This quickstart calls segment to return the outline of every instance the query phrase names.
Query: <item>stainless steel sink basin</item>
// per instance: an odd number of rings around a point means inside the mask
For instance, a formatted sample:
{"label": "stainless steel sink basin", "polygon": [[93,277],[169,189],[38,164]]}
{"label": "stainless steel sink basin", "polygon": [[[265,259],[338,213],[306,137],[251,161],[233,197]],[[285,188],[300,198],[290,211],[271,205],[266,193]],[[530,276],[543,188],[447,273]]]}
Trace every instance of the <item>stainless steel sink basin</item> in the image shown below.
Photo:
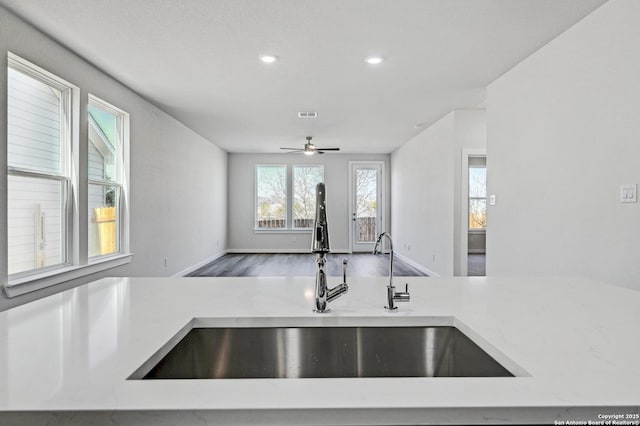
{"label": "stainless steel sink basin", "polygon": [[135,378],[150,379],[228,379],[251,378],[339,378],[372,377],[513,377],[513,375],[455,327],[451,326],[423,327],[289,327],[193,328],[158,362]]}

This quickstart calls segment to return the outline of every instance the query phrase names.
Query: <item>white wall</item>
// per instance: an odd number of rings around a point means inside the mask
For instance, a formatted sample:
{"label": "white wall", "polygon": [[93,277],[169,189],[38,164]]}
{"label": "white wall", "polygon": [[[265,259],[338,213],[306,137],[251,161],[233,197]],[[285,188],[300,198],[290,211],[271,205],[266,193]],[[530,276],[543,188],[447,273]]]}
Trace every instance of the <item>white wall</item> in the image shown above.
{"label": "white wall", "polygon": [[471,109],[467,110],[456,110],[454,129],[455,133],[454,162],[454,216],[455,220],[454,227],[454,276],[466,275],[467,269],[467,236],[468,220],[467,216],[468,208],[468,183],[462,182],[462,179],[468,179],[468,171],[463,171],[463,156],[465,151],[472,152],[486,151],[487,139],[487,115],[485,109]]}
{"label": "white wall", "polygon": [[393,202],[392,207],[392,225],[391,230],[394,240],[394,248],[398,254],[441,276],[451,276],[459,274],[459,267],[462,258],[461,231],[461,179],[462,149],[484,148],[486,143],[486,119],[484,110],[458,110],[450,113],[393,152],[391,157]]}
{"label": "white wall", "polygon": [[[218,254],[226,248],[227,194],[227,154],[136,94],[0,7],[0,83],[0,99],[6,99],[7,52],[10,51],[42,67],[81,88],[80,129],[81,190],[79,196],[80,210],[87,212],[87,188],[81,183],[87,180],[87,95],[91,93],[131,114],[130,153],[131,232],[130,237],[131,251],[135,253],[131,264],[11,299],[0,294],[0,311],[104,276],[162,276],[171,275]],[[0,118],[0,233],[0,275],[7,277],[6,157],[6,120]],[[80,235],[86,249],[87,224],[86,219],[80,223]],[[0,102],[0,117],[6,117],[6,102]],[[168,266],[164,267],[164,257],[168,257]]]}
{"label": "white wall", "polygon": [[579,275],[603,280],[640,290],[640,203],[619,204],[620,184],[640,183],[640,2],[636,0],[611,0],[490,85],[488,91],[488,192],[497,195],[497,205],[489,208],[487,243],[487,273],[491,275]]}
{"label": "white wall", "polygon": [[327,195],[327,209],[331,248],[332,252],[345,252],[349,250],[349,238],[348,189],[349,161],[366,160],[379,160],[385,162],[386,174],[383,178],[386,187],[387,199],[383,201],[385,205],[385,228],[388,229],[390,211],[389,194],[390,181],[389,164],[389,155],[354,155],[329,153],[322,155],[307,156],[295,154],[231,154],[229,156],[229,233],[229,249],[233,251],[279,252],[289,252],[310,251],[311,243],[311,231],[290,232],[258,233],[254,232],[255,186],[255,164],[285,164],[289,166],[311,164],[324,164],[324,172]]}
{"label": "white wall", "polygon": [[454,178],[454,160],[453,156],[455,113],[450,113],[393,152],[391,158],[393,200],[391,233],[394,240],[394,248],[397,253],[442,276],[453,276]]}

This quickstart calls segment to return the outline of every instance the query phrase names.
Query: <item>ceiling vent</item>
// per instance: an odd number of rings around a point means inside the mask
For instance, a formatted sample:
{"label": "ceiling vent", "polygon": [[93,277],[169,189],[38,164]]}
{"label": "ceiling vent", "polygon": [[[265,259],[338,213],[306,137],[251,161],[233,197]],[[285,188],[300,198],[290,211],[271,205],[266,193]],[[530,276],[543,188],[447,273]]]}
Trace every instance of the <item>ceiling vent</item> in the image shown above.
{"label": "ceiling vent", "polygon": [[310,119],[317,118],[317,112],[301,111],[303,112],[298,112],[298,118],[305,119]]}

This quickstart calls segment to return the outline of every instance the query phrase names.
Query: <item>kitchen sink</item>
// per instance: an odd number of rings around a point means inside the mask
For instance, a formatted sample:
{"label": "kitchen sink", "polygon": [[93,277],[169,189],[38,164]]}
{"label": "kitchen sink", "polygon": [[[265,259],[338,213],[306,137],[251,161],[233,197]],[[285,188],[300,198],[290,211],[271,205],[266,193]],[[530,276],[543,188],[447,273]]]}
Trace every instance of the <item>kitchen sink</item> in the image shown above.
{"label": "kitchen sink", "polygon": [[332,378],[397,377],[511,377],[515,376],[454,326],[339,326],[323,327],[191,327],[182,338],[178,337],[162,354],[144,364],[130,379],[230,379],[261,378]]}

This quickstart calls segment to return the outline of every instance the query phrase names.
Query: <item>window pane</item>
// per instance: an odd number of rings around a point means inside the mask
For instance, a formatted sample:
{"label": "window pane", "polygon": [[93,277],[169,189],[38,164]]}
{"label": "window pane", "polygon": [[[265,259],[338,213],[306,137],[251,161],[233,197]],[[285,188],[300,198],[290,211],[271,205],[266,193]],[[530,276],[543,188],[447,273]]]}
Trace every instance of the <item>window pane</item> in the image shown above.
{"label": "window pane", "polygon": [[12,274],[61,264],[65,262],[64,235],[64,182],[48,179],[8,175],[8,274]]}
{"label": "window pane", "polygon": [[486,167],[469,167],[469,197],[479,197],[486,198]]}
{"label": "window pane", "polygon": [[317,184],[323,181],[323,166],[295,166],[293,170],[294,201],[293,210],[294,228],[312,228],[315,217],[316,200],[315,197],[315,189]]}
{"label": "window pane", "polygon": [[118,203],[120,198],[120,188],[116,186],[107,186],[90,184],[88,198],[88,221],[89,225],[88,234],[88,241],[89,257],[105,255],[119,252],[119,223],[120,223]]}
{"label": "window pane", "polygon": [[9,166],[52,174],[63,174],[62,121],[62,92],[12,68],[8,68],[8,96],[7,133],[8,145],[7,150]]}
{"label": "window pane", "polygon": [[357,229],[356,242],[361,243],[375,242],[377,235],[377,231],[376,227],[377,223],[377,181],[378,173],[377,169],[368,169],[360,168],[356,170],[356,185],[355,189],[356,195],[356,223]]}
{"label": "window pane", "polygon": [[486,229],[486,199],[469,199],[469,229]]}
{"label": "window pane", "polygon": [[256,173],[257,222],[256,227],[260,229],[277,228],[286,228],[287,195],[286,176],[286,166],[256,166]]}
{"label": "window pane", "polygon": [[88,108],[89,120],[89,164],[88,175],[90,180],[104,180],[118,182],[117,168],[118,154],[119,123],[117,115],[98,106],[94,103],[90,102]]}

